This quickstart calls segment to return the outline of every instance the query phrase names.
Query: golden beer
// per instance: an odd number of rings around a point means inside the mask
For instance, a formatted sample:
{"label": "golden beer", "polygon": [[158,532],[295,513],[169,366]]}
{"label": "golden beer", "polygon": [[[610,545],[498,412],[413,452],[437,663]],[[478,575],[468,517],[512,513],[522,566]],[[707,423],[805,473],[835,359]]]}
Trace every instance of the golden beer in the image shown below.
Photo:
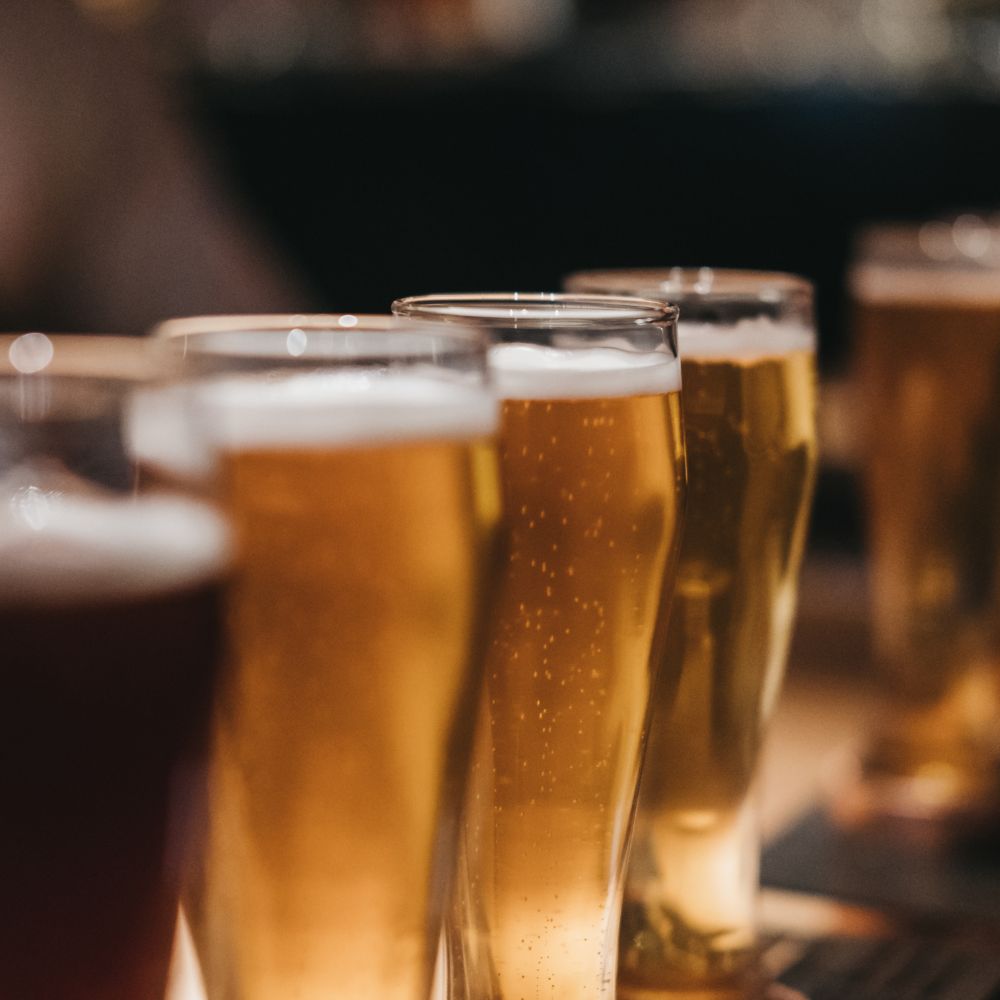
{"label": "golden beer", "polygon": [[[558,324],[537,301],[491,350],[491,364],[503,401],[500,458],[510,548],[490,631],[483,700],[454,909],[447,923],[451,996],[480,1000],[498,996],[586,1000],[613,996],[620,889],[651,689],[651,644],[672,580],[685,492],[678,364],[671,353],[577,344],[558,348],[536,342],[543,336],[558,344]],[[589,317],[595,329],[614,321],[598,315]]]}
{"label": "golden beer", "polygon": [[[780,689],[794,616],[797,583],[816,462],[814,336],[809,323],[809,285],[780,275],[704,271],[698,274],[662,272],[581,275],[569,280],[570,287],[624,289],[651,295],[656,274],[671,285],[669,295],[681,308],[679,339],[683,373],[689,500],[675,596],[657,690],[625,894],[618,979],[620,997],[644,996],[647,992],[743,990],[752,971],[759,846],[751,788],[766,727]],[[773,307],[762,304],[761,291],[770,288]]]}
{"label": "golden beer", "polygon": [[996,289],[997,271],[960,261],[950,265],[874,259],[860,265],[855,274],[857,370],[865,401],[865,481],[868,505],[876,652],[891,712],[863,764],[868,799],[852,808],[917,819],[996,816],[1000,809],[997,733],[1000,705],[998,683],[1000,512],[1000,296]]}
{"label": "golden beer", "polygon": [[[221,492],[236,531],[237,569],[229,620],[235,655],[217,696],[210,781],[209,837],[189,903],[189,916],[209,1000],[378,996],[390,1000],[424,1000],[429,984],[460,790],[466,774],[488,579],[495,564],[499,493],[494,446],[495,406],[482,387],[389,369],[294,373],[211,383],[203,392],[206,414],[218,429],[223,466]],[[369,333],[387,352],[392,340]]]}

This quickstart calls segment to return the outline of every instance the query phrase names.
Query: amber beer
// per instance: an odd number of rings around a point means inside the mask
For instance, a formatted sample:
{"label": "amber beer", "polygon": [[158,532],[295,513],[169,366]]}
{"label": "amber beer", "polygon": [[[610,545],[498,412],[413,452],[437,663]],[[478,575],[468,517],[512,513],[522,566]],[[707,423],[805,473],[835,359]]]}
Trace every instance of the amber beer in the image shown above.
{"label": "amber beer", "polygon": [[51,479],[43,466],[28,465],[0,475],[0,634],[3,638],[5,692],[0,707],[4,752],[0,765],[0,791],[5,815],[0,826],[0,997],[78,1000],[161,1000],[165,986],[183,865],[194,820],[198,767],[221,634],[221,583],[225,568],[225,534],[218,516],[194,502],[164,498],[123,499],[100,493],[71,494],[80,484],[64,474]]}
{"label": "amber beer", "polygon": [[387,1000],[425,1000],[440,917],[445,863],[453,851],[455,813],[468,755],[482,614],[495,551],[500,496],[493,444],[496,406],[481,384],[375,365],[350,369],[350,355],[394,351],[392,340],[372,331],[349,343],[334,331],[309,332],[308,368],[211,379],[202,391],[203,411],[218,433],[224,504],[234,523],[238,567],[232,600],[233,666],[221,685],[215,713],[208,843],[188,910],[209,1000],[378,996]]}
{"label": "amber beer", "polygon": [[875,643],[891,711],[864,762],[865,799],[848,808],[909,819],[965,823],[1000,816],[997,728],[1000,717],[1000,611],[997,568],[1000,551],[1000,296],[996,268],[962,256],[953,244],[951,262],[936,261],[920,253],[920,227],[882,228],[871,233],[852,280],[856,307],[857,371],[865,405],[865,480],[868,499]]}
{"label": "amber beer", "polygon": [[[456,312],[495,326],[490,361],[502,402],[501,467],[510,546],[486,661],[486,690],[466,820],[456,899],[448,925],[450,995],[477,1000],[493,997],[600,998],[613,996],[620,886],[651,686],[650,650],[667,580],[669,594],[683,502],[684,468],[678,361],[660,338],[659,350],[629,350],[628,310],[643,316],[643,304],[605,306],[597,310],[528,296],[508,305],[465,303]],[[575,320],[594,340],[561,326]]]}
{"label": "amber beer", "polygon": [[[811,337],[806,331],[777,331],[772,344],[759,332],[742,343],[735,333],[723,358],[699,354],[698,334],[681,324],[680,338],[686,391],[685,422],[689,459],[689,512],[663,669],[662,698],[657,702],[643,782],[623,929],[620,992],[719,980],[737,979],[752,958],[758,846],[751,789],[762,740],[780,688],[795,611],[796,586],[815,465],[815,374]],[[654,954],[649,951],[649,931],[658,934]],[[650,892],[649,871],[655,872],[656,889]]]}
{"label": "amber beer", "polygon": [[629,998],[651,992],[745,990],[754,963],[754,919],[759,847],[751,789],[762,739],[780,688],[795,609],[797,581],[816,460],[814,335],[810,321],[811,292],[807,283],[789,276],[704,270],[699,272],[665,271],[582,274],[569,280],[569,287],[664,295],[680,306],[679,342],[684,380],[684,414],[689,483],[688,511],[675,595],[645,763],[622,924],[618,993]]}

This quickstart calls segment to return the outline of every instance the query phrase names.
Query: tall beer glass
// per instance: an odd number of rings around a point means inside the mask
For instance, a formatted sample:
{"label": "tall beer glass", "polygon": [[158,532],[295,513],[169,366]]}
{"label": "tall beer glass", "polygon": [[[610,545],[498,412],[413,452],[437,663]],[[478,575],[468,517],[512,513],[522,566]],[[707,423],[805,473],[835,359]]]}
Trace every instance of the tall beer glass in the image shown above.
{"label": "tall beer glass", "polygon": [[176,492],[136,490],[138,459],[132,447],[133,401],[164,374],[141,341],[102,337],[50,337],[35,333],[0,339],[0,657],[4,670],[4,693],[0,703],[0,802],[0,997],[63,1000],[163,1000],[182,873],[194,826],[198,769],[222,628],[221,585],[228,568],[225,523],[208,504]]}
{"label": "tall beer glass", "polygon": [[1000,749],[996,738],[1000,715],[1000,575],[1000,259],[991,239],[1000,247],[1000,232],[968,218],[948,223],[877,228],[866,236],[853,275],[858,379],[864,402],[864,472],[868,506],[875,649],[888,702],[888,716],[864,759],[856,796],[841,803],[848,820],[889,816],[946,825],[1000,820]]}
{"label": "tall beer glass", "polygon": [[393,307],[403,315],[477,323],[492,334],[491,365],[502,401],[501,470],[511,543],[487,656],[485,693],[464,830],[456,897],[448,922],[449,989],[454,1000],[530,997],[557,1000],[600,1000],[613,996],[621,885],[652,679],[651,646],[672,587],[685,480],[673,309],[652,302],[552,295],[428,296],[399,301]]}
{"label": "tall beer glass", "polygon": [[208,810],[209,830],[200,873],[187,897],[189,918],[209,1000],[327,1000],[332,997],[426,1000],[474,719],[484,606],[496,556],[499,490],[494,441],[498,411],[487,381],[484,343],[475,331],[412,329],[387,318],[343,316],[267,331],[231,330],[171,337],[202,382],[197,394],[220,455],[222,500],[234,523],[236,568],[230,614],[233,661],[220,686],[215,707]]}
{"label": "tall beer glass", "polygon": [[571,290],[628,292],[667,299],[680,306],[679,343],[685,387],[683,402],[689,478],[689,506],[674,602],[641,787],[635,840],[629,870],[620,946],[619,996],[642,997],[649,993],[702,996],[751,993],[756,985],[754,907],[758,882],[759,837],[752,786],[762,739],[780,689],[793,621],[797,582],[816,462],[814,332],[811,287],[804,279],[775,274],[704,269],[583,272],[566,281]]}

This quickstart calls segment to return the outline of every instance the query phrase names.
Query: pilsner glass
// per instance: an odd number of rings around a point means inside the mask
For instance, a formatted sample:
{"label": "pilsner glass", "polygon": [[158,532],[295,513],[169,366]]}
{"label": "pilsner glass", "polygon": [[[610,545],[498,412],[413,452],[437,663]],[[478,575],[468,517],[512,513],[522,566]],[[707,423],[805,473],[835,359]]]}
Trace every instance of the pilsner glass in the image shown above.
{"label": "pilsner glass", "polygon": [[221,516],[206,503],[175,491],[136,489],[138,468],[132,421],[134,400],[163,374],[142,341],[106,337],[30,335],[0,338],[0,631],[5,680],[0,712],[4,751],[0,767],[0,899],[0,997],[88,1000],[161,1000],[165,988],[183,869],[199,795],[196,780],[222,633],[222,582],[227,573],[227,534]]}
{"label": "pilsner glass", "polygon": [[675,599],[656,698],[627,883],[620,944],[618,996],[632,998],[660,992],[686,996],[747,995],[760,987],[755,948],[755,903],[758,885],[759,841],[753,780],[764,734],[780,689],[795,610],[797,580],[816,465],[814,332],[811,285],[790,275],[705,269],[586,272],[569,277],[565,285],[572,290],[626,292],[665,299],[680,306],[679,342],[685,388],[683,399],[689,480],[689,504]]}
{"label": "pilsner glass", "polygon": [[490,636],[485,683],[453,908],[446,922],[449,990],[453,1000],[531,997],[549,1000],[600,1000],[613,996],[621,887],[651,688],[654,633],[672,589],[685,483],[674,309],[643,300],[523,294],[425,297],[398,301],[392,308],[407,316],[474,322],[493,336],[490,361],[502,400],[501,470],[511,546]]}
{"label": "pilsner glass", "polygon": [[497,555],[500,494],[494,442],[498,409],[487,382],[484,342],[474,330],[410,328],[387,317],[302,317],[273,329],[241,330],[238,316],[212,334],[179,333],[169,340],[199,381],[196,398],[219,455],[221,500],[232,518],[237,555],[229,619],[233,660],[219,687],[214,713],[207,837],[200,870],[184,898],[208,1000],[255,1000],[378,997],[384,1000],[426,1000],[469,748],[480,669],[483,615]]}
{"label": "pilsner glass", "polygon": [[853,275],[858,382],[864,407],[864,473],[868,506],[875,649],[888,711],[878,736],[862,758],[860,781],[839,807],[848,822],[889,817],[944,827],[1000,821],[1000,749],[998,745],[1000,658],[1000,305],[1000,232],[966,216],[953,223],[882,227],[867,233]]}

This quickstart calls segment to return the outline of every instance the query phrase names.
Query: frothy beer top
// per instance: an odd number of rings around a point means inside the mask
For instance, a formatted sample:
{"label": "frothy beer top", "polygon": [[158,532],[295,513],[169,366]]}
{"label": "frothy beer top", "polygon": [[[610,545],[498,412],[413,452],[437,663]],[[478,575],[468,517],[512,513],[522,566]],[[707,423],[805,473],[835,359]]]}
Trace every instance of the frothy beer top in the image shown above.
{"label": "frothy beer top", "polygon": [[224,449],[277,446],[318,447],[442,438],[466,440],[495,433],[498,417],[497,405],[491,394],[480,384],[443,376],[428,364],[428,373],[421,374],[419,365],[399,371],[373,369],[299,373],[289,375],[233,377],[214,382],[202,392],[200,401],[216,444]]}
{"label": "frothy beer top", "polygon": [[675,392],[681,388],[680,365],[676,358],[665,351],[638,352],[609,346],[570,348],[550,347],[541,345],[508,343],[496,345],[490,349],[490,365],[499,394],[508,399],[570,399],[637,396]]}
{"label": "frothy beer top", "polygon": [[131,599],[177,590],[212,579],[223,573],[229,557],[228,536],[222,519],[206,505],[178,498],[153,496],[136,499],[101,496],[73,496],[31,484],[12,489],[0,510],[0,602],[9,605],[57,605]]}
{"label": "frothy beer top", "polygon": [[815,350],[815,335],[813,330],[801,324],[761,317],[743,319],[731,324],[693,322],[685,323],[682,315],[678,330],[679,351],[682,359],[701,360],[724,359],[743,362],[748,362],[800,352],[811,352]]}

